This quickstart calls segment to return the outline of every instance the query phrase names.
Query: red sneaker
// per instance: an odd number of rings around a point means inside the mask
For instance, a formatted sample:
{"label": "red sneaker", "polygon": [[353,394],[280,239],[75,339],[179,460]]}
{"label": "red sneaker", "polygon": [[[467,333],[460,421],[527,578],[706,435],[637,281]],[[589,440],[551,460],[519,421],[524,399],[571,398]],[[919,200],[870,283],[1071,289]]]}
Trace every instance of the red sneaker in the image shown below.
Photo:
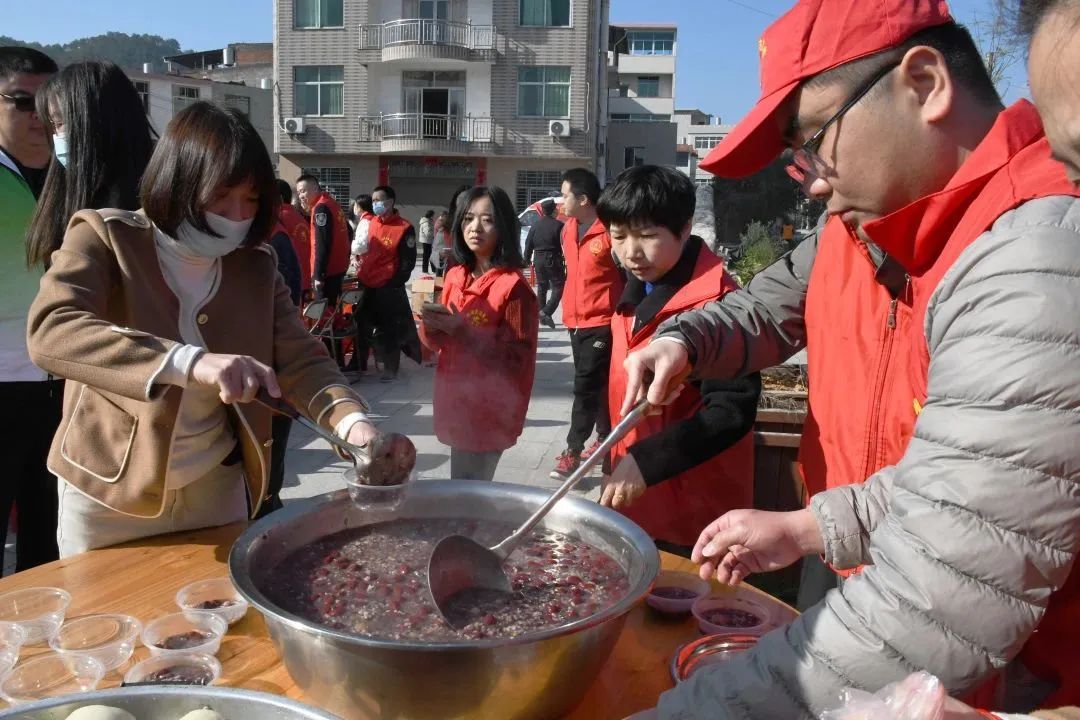
{"label": "red sneaker", "polygon": [[583,461],[587,459],[594,453],[598,450],[600,446],[606,438],[598,438],[594,443],[584,450],[582,452],[580,455],[580,459]]}
{"label": "red sneaker", "polygon": [[554,470],[550,473],[550,477],[554,479],[564,479],[570,476],[581,464],[581,460],[579,454],[567,449],[557,457]]}

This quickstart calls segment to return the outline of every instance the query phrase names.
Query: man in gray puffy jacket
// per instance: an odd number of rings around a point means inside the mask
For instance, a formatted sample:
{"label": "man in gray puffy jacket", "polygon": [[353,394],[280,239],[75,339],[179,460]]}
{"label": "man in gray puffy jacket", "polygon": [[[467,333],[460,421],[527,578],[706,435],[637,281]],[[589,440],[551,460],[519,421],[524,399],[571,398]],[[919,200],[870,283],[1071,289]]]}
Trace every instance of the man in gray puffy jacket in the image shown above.
{"label": "man in gray puffy jacket", "polygon": [[[874,243],[899,262],[910,278],[911,330],[897,339],[905,366],[876,402],[891,412],[903,398],[914,428],[888,427],[905,445],[901,458],[859,484],[817,494],[808,510],[785,514],[739,511],[717,519],[694,549],[704,571],[728,582],[788,564],[804,554],[821,553],[834,568],[864,568],[789,627],[765,637],[753,652],[701,672],[662,697],[657,713],[664,718],[808,718],[835,704],[842,687],[876,690],[921,668],[939,677],[953,694],[967,695],[997,680],[986,706],[1009,711],[1079,702],[1080,693],[1080,574],[1071,572],[1080,538],[1080,252],[1080,199],[1051,154],[1033,107],[1024,101],[1004,110],[981,101],[965,80],[975,70],[962,64],[971,57],[927,39],[967,35],[952,23],[943,2],[924,0],[804,0],[768,30],[761,42],[763,98],[706,162],[727,175],[754,172],[787,146],[794,149],[792,175],[862,240]],[[649,347],[627,360],[631,402],[651,370],[650,399],[660,402],[688,370],[698,378],[736,375],[772,365],[802,344],[806,286],[819,247],[810,242],[741,292],[671,321]],[[833,386],[837,401],[864,402]]]}

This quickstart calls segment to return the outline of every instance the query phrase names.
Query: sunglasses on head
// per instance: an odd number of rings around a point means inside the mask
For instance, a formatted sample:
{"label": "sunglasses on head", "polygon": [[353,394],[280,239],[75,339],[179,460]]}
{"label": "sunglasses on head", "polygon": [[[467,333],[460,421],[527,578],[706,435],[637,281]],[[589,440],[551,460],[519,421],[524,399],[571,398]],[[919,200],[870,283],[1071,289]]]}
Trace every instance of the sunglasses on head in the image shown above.
{"label": "sunglasses on head", "polygon": [[0,93],[0,97],[13,104],[16,110],[22,112],[34,112],[36,108],[34,95],[12,95]]}

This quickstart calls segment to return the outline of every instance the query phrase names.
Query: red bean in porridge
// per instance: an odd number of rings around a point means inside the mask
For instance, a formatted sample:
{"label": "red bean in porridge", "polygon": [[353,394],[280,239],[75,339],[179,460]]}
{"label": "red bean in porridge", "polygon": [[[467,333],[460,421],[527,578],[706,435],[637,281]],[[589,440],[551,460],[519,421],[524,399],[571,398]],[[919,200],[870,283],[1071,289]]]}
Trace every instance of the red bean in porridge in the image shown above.
{"label": "red bean in porridge", "polygon": [[426,579],[427,565],[434,544],[449,534],[462,534],[490,546],[512,533],[512,525],[439,519],[435,520],[404,520],[342,531],[297,550],[267,576],[264,585],[270,598],[282,608],[310,621],[351,633],[395,640],[447,641],[487,638],[508,638],[569,623],[596,614],[620,600],[628,592],[628,578],[616,561],[591,545],[558,533],[537,530],[516,549],[503,565],[513,585],[513,594],[474,590],[453,598],[449,613],[466,621],[462,630],[453,630],[442,620],[431,601]]}

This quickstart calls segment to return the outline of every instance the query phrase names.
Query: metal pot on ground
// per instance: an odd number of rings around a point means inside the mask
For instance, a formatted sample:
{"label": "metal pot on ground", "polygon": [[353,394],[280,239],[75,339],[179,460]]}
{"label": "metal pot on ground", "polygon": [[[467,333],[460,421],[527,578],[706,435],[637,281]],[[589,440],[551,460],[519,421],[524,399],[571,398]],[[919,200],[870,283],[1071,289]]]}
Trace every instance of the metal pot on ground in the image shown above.
{"label": "metal pot on ground", "polygon": [[604,612],[568,625],[517,638],[443,643],[396,641],[357,636],[325,628],[280,609],[263,593],[267,574],[295,549],[338,531],[401,518],[462,518],[519,524],[548,498],[548,491],[519,485],[465,481],[412,482],[401,505],[394,511],[364,512],[357,509],[343,491],[302,503],[294,503],[254,524],[234,543],[229,562],[233,580],[242,595],[264,615],[271,636],[291,676],[310,702],[346,718],[369,720],[485,720],[555,720],[573,709],[590,687],[613,648],[630,609],[647,593],[660,567],[655,544],[643,530],[622,515],[579,498],[565,497],[542,523],[543,528],[572,535],[610,554],[628,575],[630,589],[626,597]]}

